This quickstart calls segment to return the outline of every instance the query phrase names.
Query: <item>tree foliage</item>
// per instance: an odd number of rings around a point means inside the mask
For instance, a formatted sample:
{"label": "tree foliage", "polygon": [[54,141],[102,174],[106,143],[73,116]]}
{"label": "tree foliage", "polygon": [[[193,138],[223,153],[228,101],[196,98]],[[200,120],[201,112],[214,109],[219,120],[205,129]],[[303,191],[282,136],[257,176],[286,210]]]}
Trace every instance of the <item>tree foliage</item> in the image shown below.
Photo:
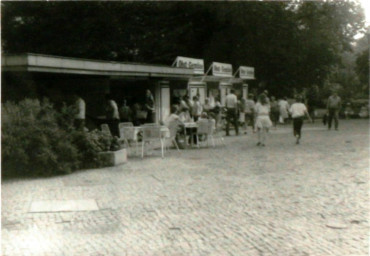
{"label": "tree foliage", "polygon": [[369,77],[370,73],[369,64],[369,49],[367,49],[358,55],[358,56],[356,60],[356,64],[355,71],[357,72],[360,82],[362,86],[363,91],[368,94],[369,92]]}
{"label": "tree foliage", "polygon": [[340,64],[342,52],[350,50],[354,35],[363,30],[364,22],[364,13],[357,1],[337,1],[315,2],[308,1],[274,2],[237,1],[233,2],[114,2],[53,2],[2,2],[3,32],[2,36],[3,52],[8,53],[31,52],[76,57],[122,61],[129,61],[164,64],[171,64],[177,56],[186,56],[204,59],[207,67],[212,61],[231,63],[235,68],[241,65],[255,66],[258,81],[262,82],[274,94],[289,94],[293,88],[301,89],[315,84],[321,87],[333,67]]}

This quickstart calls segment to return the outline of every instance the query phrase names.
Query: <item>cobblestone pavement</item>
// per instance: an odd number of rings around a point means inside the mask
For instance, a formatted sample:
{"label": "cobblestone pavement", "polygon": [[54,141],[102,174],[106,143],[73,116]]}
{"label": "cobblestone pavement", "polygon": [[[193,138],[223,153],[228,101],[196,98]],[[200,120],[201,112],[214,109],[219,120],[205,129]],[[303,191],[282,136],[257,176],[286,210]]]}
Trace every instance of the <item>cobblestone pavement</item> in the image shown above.
{"label": "cobblestone pavement", "polygon": [[[37,179],[2,181],[2,255],[91,255],[130,255],[134,256],[163,255],[200,255],[295,255],[368,255],[369,213],[369,129],[368,120],[341,120],[339,131],[328,131],[320,124],[304,124],[302,144],[296,145],[289,125],[272,131],[265,147],[256,147],[256,134],[226,137],[226,147],[193,149],[179,152],[172,150],[161,160],[159,151],[154,151],[154,155],[143,159],[130,159],[129,163],[118,167],[80,171],[67,176]],[[29,213],[31,201],[42,200],[84,200],[93,199],[98,203],[99,211]]]}

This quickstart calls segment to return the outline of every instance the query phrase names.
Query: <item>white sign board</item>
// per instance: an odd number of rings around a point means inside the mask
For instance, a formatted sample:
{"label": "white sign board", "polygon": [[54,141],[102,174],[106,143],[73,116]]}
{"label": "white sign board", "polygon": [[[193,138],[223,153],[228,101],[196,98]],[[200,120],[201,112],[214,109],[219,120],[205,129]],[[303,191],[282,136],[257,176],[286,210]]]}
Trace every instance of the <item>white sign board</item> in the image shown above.
{"label": "white sign board", "polygon": [[204,74],[204,60],[178,56],[175,61],[176,67],[185,68],[191,68],[194,70],[194,74]]}
{"label": "white sign board", "polygon": [[239,74],[240,78],[245,79],[255,79],[254,71],[254,67],[252,67],[240,66],[239,70]]}
{"label": "white sign board", "polygon": [[214,76],[228,77],[232,77],[232,66],[231,64],[223,63],[213,62],[212,65],[212,72]]}

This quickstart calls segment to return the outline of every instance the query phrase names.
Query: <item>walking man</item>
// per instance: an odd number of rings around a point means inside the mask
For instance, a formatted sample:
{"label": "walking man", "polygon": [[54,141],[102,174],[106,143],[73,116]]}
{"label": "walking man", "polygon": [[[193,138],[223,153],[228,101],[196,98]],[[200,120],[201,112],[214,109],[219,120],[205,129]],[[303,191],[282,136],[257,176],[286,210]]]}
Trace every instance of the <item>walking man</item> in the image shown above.
{"label": "walking man", "polygon": [[112,135],[118,137],[120,137],[118,127],[120,118],[117,104],[113,99],[109,93],[107,96],[106,94],[106,104],[105,108],[106,116],[106,120],[110,129]]}
{"label": "walking man", "polygon": [[225,105],[227,110],[226,115],[226,122],[227,120],[226,127],[226,136],[230,136],[229,131],[230,122],[232,122],[235,128],[236,135],[240,134],[239,133],[238,126],[237,107],[237,96],[235,95],[235,91],[232,89],[228,95],[226,97]]}
{"label": "walking man", "polygon": [[328,120],[328,130],[332,129],[331,128],[333,118],[334,118],[335,130],[338,130],[338,123],[339,125],[338,117],[339,111],[341,108],[341,98],[338,96],[336,91],[333,91],[332,95],[328,98],[327,104]]}
{"label": "walking man", "polygon": [[76,110],[74,125],[77,130],[83,131],[85,126],[86,108],[86,104],[85,102],[79,94],[75,96],[76,100],[75,104]]}
{"label": "walking man", "polygon": [[307,107],[303,104],[301,96],[296,96],[296,101],[290,108],[289,112],[291,113],[293,120],[293,133],[296,138],[296,144],[299,144],[301,137],[301,131],[303,124],[304,118],[306,115],[311,122],[312,122],[311,118],[308,112]]}

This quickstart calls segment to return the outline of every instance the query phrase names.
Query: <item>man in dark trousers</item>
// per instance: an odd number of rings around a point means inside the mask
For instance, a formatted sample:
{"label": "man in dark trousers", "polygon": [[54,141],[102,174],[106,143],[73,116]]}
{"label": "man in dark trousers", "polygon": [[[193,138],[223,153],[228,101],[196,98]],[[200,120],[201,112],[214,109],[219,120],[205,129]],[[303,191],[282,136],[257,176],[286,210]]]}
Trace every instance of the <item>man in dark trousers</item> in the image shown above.
{"label": "man in dark trousers", "polygon": [[154,98],[150,90],[146,90],[145,103],[145,108],[147,112],[146,124],[147,123],[151,123],[155,122],[154,119],[155,119],[154,115],[155,111],[155,105]]}
{"label": "man in dark trousers", "polygon": [[338,120],[339,112],[341,108],[341,98],[337,95],[336,91],[333,91],[332,95],[328,98],[327,104],[328,120],[328,130],[332,129],[331,128],[333,118],[334,119],[335,129],[336,130],[338,130],[339,121]]}
{"label": "man in dark trousers", "polygon": [[234,92],[233,88],[227,96],[226,95],[225,106],[227,110],[226,115],[226,122],[227,120],[226,127],[226,136],[230,136],[229,131],[230,122],[232,122],[235,128],[236,135],[240,134],[239,133],[238,126],[237,106],[238,100],[237,102],[237,97],[235,94],[235,90]]}
{"label": "man in dark trousers", "polygon": [[116,103],[110,94],[107,94],[106,97],[106,104],[105,108],[106,116],[106,120],[110,129],[112,135],[118,137],[120,137],[119,133],[119,129],[118,127],[120,118],[119,115],[118,107]]}

